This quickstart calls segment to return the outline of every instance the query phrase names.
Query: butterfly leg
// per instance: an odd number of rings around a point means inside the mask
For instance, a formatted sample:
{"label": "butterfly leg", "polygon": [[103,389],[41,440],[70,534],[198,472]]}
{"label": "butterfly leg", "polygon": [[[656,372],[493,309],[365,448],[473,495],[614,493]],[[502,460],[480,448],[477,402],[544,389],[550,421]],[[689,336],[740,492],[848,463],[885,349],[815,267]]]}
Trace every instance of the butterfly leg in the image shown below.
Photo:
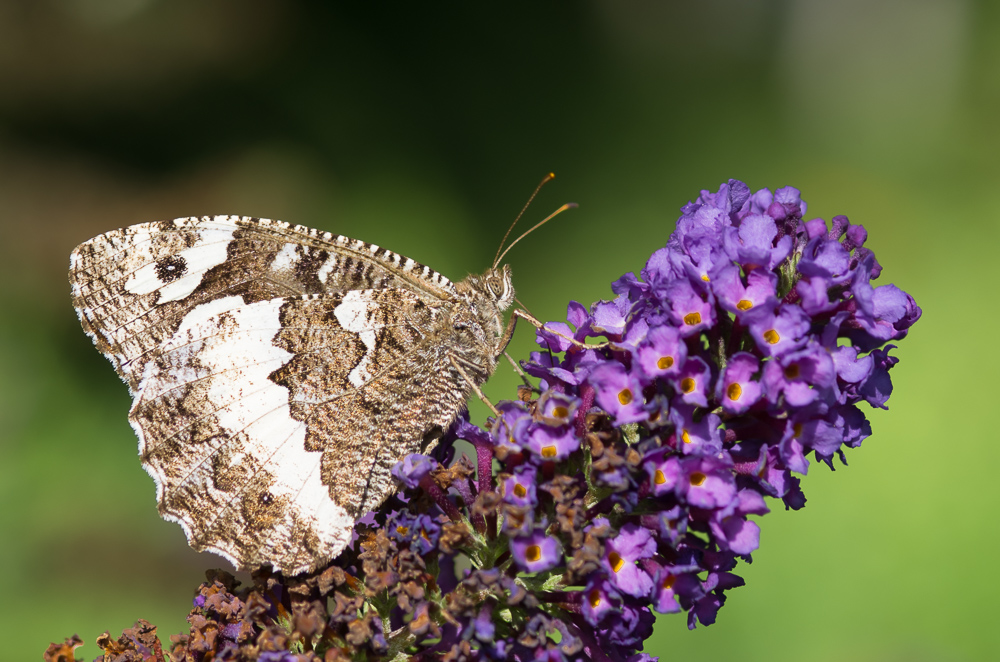
{"label": "butterfly leg", "polygon": [[527,375],[516,361],[504,350],[503,355],[513,367],[515,371],[521,378],[525,386],[536,392],[541,392],[530,381]]}
{"label": "butterfly leg", "polygon": [[480,399],[491,411],[497,418],[501,418],[501,414],[481,390],[478,385],[466,372],[460,365],[453,355],[449,355],[449,360],[454,368],[458,371],[459,375],[468,383]]}
{"label": "butterfly leg", "polygon": [[538,329],[555,335],[568,341],[575,346],[584,349],[600,349],[608,346],[611,343],[607,342],[595,344],[588,344],[580,341],[554,330],[548,328],[540,321],[523,308],[521,309],[514,309],[512,314],[511,323],[507,326],[513,333],[513,322],[518,316],[526,320]]}
{"label": "butterfly leg", "polygon": [[516,325],[517,316],[512,315],[497,346],[499,351],[494,358],[498,361],[501,354],[505,357],[522,379],[523,383],[533,391],[537,391],[537,389],[530,381],[528,377],[520,367],[506,351],[506,348],[512,338]]}
{"label": "butterfly leg", "polygon": [[609,345],[609,342],[594,344],[587,344],[548,328],[540,321],[524,308],[515,308],[500,340],[497,345],[498,351],[495,358],[498,358],[504,351],[512,337],[516,326],[516,322],[519,317],[526,320],[538,329],[551,333],[568,341],[575,346],[585,349],[600,349]]}
{"label": "butterfly leg", "polygon": [[497,351],[493,359],[498,359],[501,353],[505,353],[506,348],[511,340],[516,326],[517,316],[512,314],[511,317],[506,326],[504,332],[496,346]]}

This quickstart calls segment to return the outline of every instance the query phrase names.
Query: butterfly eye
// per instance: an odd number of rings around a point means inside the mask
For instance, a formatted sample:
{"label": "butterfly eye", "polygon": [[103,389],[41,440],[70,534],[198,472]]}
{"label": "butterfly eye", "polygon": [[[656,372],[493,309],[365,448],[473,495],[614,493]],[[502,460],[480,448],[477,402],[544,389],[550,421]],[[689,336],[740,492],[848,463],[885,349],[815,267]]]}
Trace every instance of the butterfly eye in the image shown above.
{"label": "butterfly eye", "polygon": [[496,298],[500,298],[504,294],[505,289],[503,281],[498,276],[491,276],[486,281],[486,286],[490,295]]}

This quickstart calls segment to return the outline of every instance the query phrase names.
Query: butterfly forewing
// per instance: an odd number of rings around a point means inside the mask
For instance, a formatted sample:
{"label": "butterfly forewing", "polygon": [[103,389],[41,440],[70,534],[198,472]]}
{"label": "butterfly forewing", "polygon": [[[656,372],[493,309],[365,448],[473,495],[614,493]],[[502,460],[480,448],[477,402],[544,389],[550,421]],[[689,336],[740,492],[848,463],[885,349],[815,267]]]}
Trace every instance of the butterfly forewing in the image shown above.
{"label": "butterfly forewing", "polygon": [[411,289],[431,299],[450,300],[455,292],[449,279],[412,260],[365,242],[278,221],[245,217],[215,216],[141,224],[101,235],[77,247],[71,258],[70,278],[74,303],[84,327],[134,391],[149,354],[176,331],[184,317],[196,307],[224,296],[240,296],[246,304],[285,296],[399,287]]}
{"label": "butterfly forewing", "polygon": [[464,406],[471,385],[452,367],[457,355],[479,384],[494,370],[499,312],[495,297],[473,293],[410,259],[370,244],[275,221],[232,217],[208,217],[139,225],[103,235],[77,247],[71,261],[72,295],[83,325],[129,385],[135,396],[130,418],[139,436],[142,462],[156,482],[161,515],[182,524],[193,547],[218,552],[244,568],[270,563],[289,574],[310,570],[339,553],[349,541],[354,519],[380,504],[394,490],[389,468],[445,429]]}

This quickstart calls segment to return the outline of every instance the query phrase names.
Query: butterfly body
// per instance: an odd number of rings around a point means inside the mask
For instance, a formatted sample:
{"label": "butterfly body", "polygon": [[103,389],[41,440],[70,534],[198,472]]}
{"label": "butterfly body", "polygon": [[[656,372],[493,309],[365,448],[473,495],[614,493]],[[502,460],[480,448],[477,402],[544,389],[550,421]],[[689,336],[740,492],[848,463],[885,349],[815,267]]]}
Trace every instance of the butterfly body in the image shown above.
{"label": "butterfly body", "polygon": [[289,574],[312,570],[340,553],[350,540],[354,521],[388,497],[395,489],[389,471],[398,460],[438,437],[464,408],[469,392],[490,377],[507,340],[503,314],[513,299],[509,268],[503,267],[454,283],[423,265],[373,244],[276,221],[243,217],[203,217],[137,225],[102,235],[80,245],[72,255],[70,273],[74,304],[84,328],[130,388],[134,401],[129,417],[137,433],[143,466],[155,478],[160,515],[182,525],[193,548],[218,552],[243,569],[268,563]]}

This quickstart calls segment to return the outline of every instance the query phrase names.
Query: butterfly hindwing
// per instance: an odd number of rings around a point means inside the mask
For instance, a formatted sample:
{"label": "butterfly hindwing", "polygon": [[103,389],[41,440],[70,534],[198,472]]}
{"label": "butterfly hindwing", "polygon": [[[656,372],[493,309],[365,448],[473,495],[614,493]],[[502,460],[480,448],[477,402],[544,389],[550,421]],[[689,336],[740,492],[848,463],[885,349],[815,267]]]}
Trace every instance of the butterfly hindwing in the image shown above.
{"label": "butterfly hindwing", "polygon": [[[467,387],[448,363],[447,350],[433,341],[443,312],[405,289],[351,291],[344,295],[313,295],[242,304],[237,297],[221,298],[192,312],[146,367],[130,417],[139,435],[142,461],[157,483],[161,513],[186,525],[193,547],[221,552],[242,567],[270,562],[287,571],[302,571],[348,543],[354,519],[383,501],[393,488],[388,469],[406,454],[419,451],[426,435],[447,426],[464,403]],[[289,540],[299,541],[294,554],[281,547]]]}
{"label": "butterfly hindwing", "polygon": [[159,510],[164,517],[182,524],[193,548],[215,550],[241,567],[271,562],[280,568],[298,572],[347,542],[353,518],[331,501],[319,476],[320,453],[308,453],[303,446],[307,425],[290,417],[287,390],[268,380],[269,374],[289,361],[290,355],[272,344],[283,298],[243,305],[237,296],[216,300],[215,313],[188,320],[161,346],[147,366],[129,417],[138,435],[143,465],[156,481]]}

